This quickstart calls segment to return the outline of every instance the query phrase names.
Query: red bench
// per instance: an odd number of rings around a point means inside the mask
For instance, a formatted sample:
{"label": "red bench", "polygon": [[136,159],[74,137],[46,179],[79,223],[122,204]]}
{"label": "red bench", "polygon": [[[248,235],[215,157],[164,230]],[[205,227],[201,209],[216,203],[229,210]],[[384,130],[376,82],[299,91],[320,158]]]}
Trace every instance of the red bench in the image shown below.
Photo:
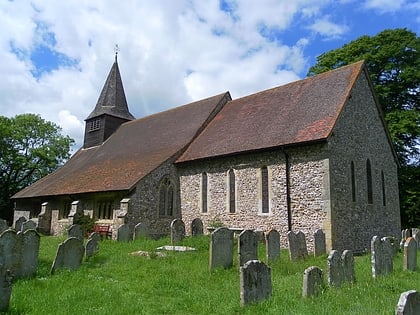
{"label": "red bench", "polygon": [[102,237],[106,238],[110,238],[112,237],[112,233],[110,229],[110,226],[105,224],[95,224],[94,227],[94,232],[95,232],[99,233]]}

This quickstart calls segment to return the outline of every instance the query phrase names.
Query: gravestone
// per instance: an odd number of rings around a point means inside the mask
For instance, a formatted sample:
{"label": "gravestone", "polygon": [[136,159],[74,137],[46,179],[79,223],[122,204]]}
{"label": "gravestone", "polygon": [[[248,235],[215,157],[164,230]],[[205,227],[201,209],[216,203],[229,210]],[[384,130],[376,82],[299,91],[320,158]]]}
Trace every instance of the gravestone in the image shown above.
{"label": "gravestone", "polygon": [[343,273],[342,262],[341,257],[339,251],[335,250],[332,250],[329,255],[327,259],[328,271],[328,283],[330,286],[339,287],[342,285],[343,279]]}
{"label": "gravestone", "polygon": [[117,241],[122,242],[128,242],[133,239],[130,225],[128,224],[123,224],[118,228],[117,233]]}
{"label": "gravestone", "polygon": [[300,231],[296,233],[290,230],[287,234],[289,246],[289,250],[290,260],[295,261],[301,259],[305,259],[308,255],[306,243],[305,234],[301,231]]}
{"label": "gravestone", "polygon": [[2,265],[0,265],[0,312],[4,312],[7,311],[9,306],[12,289],[12,284],[13,276],[11,271],[7,269]]}
{"label": "gravestone", "polygon": [[353,254],[351,250],[344,250],[341,256],[342,266],[343,281],[348,282],[354,283],[355,281],[355,271],[354,258]]}
{"label": "gravestone", "polygon": [[271,268],[266,265],[262,262],[257,260],[251,260],[240,267],[240,298],[242,306],[252,303],[268,299],[272,293]]}
{"label": "gravestone", "polygon": [[407,238],[412,237],[412,229],[408,228],[409,229],[404,229],[401,231],[401,235],[400,248],[403,252],[404,248],[404,245]]}
{"label": "gravestone", "polygon": [[20,232],[23,239],[22,262],[21,268],[20,275],[26,277],[30,277],[36,275],[38,265],[38,261],[40,244],[40,235],[33,229],[29,229],[24,232]]}
{"label": "gravestone", "polygon": [[9,228],[7,221],[3,219],[0,219],[0,234],[5,231]]}
{"label": "gravestone", "polygon": [[308,297],[317,296],[321,290],[323,285],[323,272],[319,267],[313,266],[308,268],[304,271],[303,280],[303,289],[302,293],[303,297]]}
{"label": "gravestone", "polygon": [[93,239],[97,242],[101,241],[102,238],[100,233],[98,232],[92,232],[89,236],[88,240],[89,239]]}
{"label": "gravestone", "polygon": [[326,239],[325,234],[322,229],[319,229],[315,231],[313,236],[314,238],[314,256],[318,256],[326,254]]}
{"label": "gravestone", "polygon": [[23,222],[21,226],[21,230],[20,231],[24,232],[28,230],[36,230],[36,224],[35,222],[31,220],[26,220],[28,221]]}
{"label": "gravestone", "polygon": [[272,229],[265,235],[266,241],[266,258],[268,262],[273,261],[280,258],[280,234],[277,230],[273,229]]}
{"label": "gravestone", "polygon": [[22,260],[23,240],[21,236],[17,234],[14,230],[10,229],[3,232],[0,237],[0,263],[4,268],[6,270],[10,270],[15,277],[21,276],[20,275]]}
{"label": "gravestone", "polygon": [[247,261],[252,260],[258,260],[258,239],[257,235],[254,231],[250,230],[244,230],[239,234],[238,241],[238,256],[239,266],[244,265]]}
{"label": "gravestone", "polygon": [[146,223],[142,222],[141,222],[136,225],[135,224],[134,231],[134,239],[144,238],[148,236],[148,227]]}
{"label": "gravestone", "polygon": [[416,270],[417,258],[417,244],[414,238],[410,237],[406,240],[404,247],[404,248],[403,268],[406,270],[414,271]]}
{"label": "gravestone", "polygon": [[413,237],[415,240],[417,244],[417,249],[420,250],[420,232],[419,232],[415,234],[414,233]]}
{"label": "gravestone", "polygon": [[210,243],[209,266],[210,272],[214,269],[219,267],[228,268],[232,267],[233,263],[233,240],[234,232],[225,227],[218,227],[215,231],[211,233]]}
{"label": "gravestone", "polygon": [[18,218],[15,222],[15,230],[16,232],[21,231],[22,225],[23,223],[27,221],[28,220],[24,217],[22,216]]}
{"label": "gravestone", "polygon": [[70,226],[67,231],[68,233],[68,238],[74,237],[77,238],[83,242],[84,240],[84,235],[83,230],[81,226],[77,224],[74,224]]}
{"label": "gravestone", "polygon": [[59,269],[65,269],[76,270],[80,267],[82,262],[85,249],[84,250],[83,242],[79,239],[75,237],[72,237],[67,239],[62,243],[59,244],[55,258],[52,266],[51,273],[52,274]]}
{"label": "gravestone", "polygon": [[420,313],[420,295],[418,291],[414,290],[411,290],[401,293],[398,303],[395,310],[395,315],[419,315]]}
{"label": "gravestone", "polygon": [[185,226],[184,222],[180,219],[178,218],[179,219],[174,219],[171,223],[171,243],[173,244],[177,242],[182,241],[185,237]]}
{"label": "gravestone", "polygon": [[393,263],[394,251],[391,243],[388,238],[382,238],[382,239],[378,236],[374,236],[371,241],[371,256],[372,272],[374,279],[381,275],[385,275],[393,271]]}
{"label": "gravestone", "polygon": [[192,220],[191,225],[191,232],[192,236],[199,236],[203,235],[203,223],[201,219],[197,218],[196,218]]}
{"label": "gravestone", "polygon": [[85,250],[85,254],[86,260],[87,260],[94,255],[99,251],[99,246],[97,238],[89,238],[86,243]]}

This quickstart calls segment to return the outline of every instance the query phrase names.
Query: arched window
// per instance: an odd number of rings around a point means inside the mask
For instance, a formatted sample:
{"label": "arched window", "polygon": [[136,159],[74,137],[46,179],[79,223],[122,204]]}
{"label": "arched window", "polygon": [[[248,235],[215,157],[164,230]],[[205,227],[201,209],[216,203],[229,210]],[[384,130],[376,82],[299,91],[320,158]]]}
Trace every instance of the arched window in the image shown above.
{"label": "arched window", "polygon": [[385,172],[381,171],[381,176],[382,192],[382,196],[383,206],[386,206],[386,198],[385,181],[384,173]]}
{"label": "arched window", "polygon": [[372,180],[372,176],[371,163],[369,159],[367,159],[366,164],[366,168],[367,186],[367,199],[369,204],[372,204],[373,202],[373,191]]}
{"label": "arched window", "polygon": [[175,197],[174,189],[174,185],[173,184],[169,178],[165,178],[161,183],[159,189],[159,215],[162,216],[172,216],[174,211]]}
{"label": "arched window", "polygon": [[228,172],[228,179],[229,197],[229,201],[228,205],[229,209],[229,213],[235,213],[236,211],[236,206],[235,193],[236,195],[235,186],[235,174],[233,170],[231,168]]}
{"label": "arched window", "polygon": [[268,170],[265,166],[261,168],[261,203],[262,201],[261,208],[261,212],[264,213],[269,213],[269,197],[268,178]]}
{"label": "arched window", "polygon": [[207,213],[208,209],[207,208],[207,201],[208,183],[208,177],[206,172],[202,173],[201,193],[201,207],[202,213]]}
{"label": "arched window", "polygon": [[352,160],[351,162],[351,190],[352,202],[356,202],[356,188],[355,171],[354,163]]}

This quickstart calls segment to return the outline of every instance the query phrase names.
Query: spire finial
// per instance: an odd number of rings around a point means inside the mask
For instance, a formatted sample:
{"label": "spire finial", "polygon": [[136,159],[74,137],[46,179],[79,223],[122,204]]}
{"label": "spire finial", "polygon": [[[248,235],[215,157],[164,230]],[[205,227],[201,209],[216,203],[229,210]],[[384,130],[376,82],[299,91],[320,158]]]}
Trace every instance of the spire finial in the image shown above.
{"label": "spire finial", "polygon": [[120,50],[119,46],[117,45],[119,44],[115,44],[114,50],[115,52],[115,62],[117,62],[117,59],[118,53]]}

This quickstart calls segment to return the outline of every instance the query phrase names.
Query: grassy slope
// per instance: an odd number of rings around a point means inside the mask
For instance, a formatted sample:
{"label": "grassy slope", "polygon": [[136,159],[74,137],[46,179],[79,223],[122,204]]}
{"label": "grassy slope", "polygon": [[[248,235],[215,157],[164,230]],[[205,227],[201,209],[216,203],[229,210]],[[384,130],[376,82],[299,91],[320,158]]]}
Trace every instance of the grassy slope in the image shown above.
{"label": "grassy slope", "polygon": [[[188,238],[181,244],[197,248],[197,252],[168,252],[166,258],[151,258],[131,256],[130,252],[141,250],[153,251],[156,247],[169,244],[168,238],[157,241],[141,240],[129,243],[119,243],[112,241],[101,241],[100,252],[77,271],[60,271],[51,276],[49,272],[54,258],[57,246],[63,239],[51,237],[42,237],[38,273],[35,278],[16,281],[13,288],[9,314],[359,314],[393,314],[401,292],[411,289],[420,290],[420,271],[410,272],[402,270],[402,254],[398,254],[394,261],[394,272],[390,275],[374,280],[371,275],[370,256],[355,257],[356,285],[345,285],[339,289],[325,287],[321,295],[316,298],[307,299],[301,298],[303,271],[310,266],[316,265],[324,269],[324,281],[327,279],[326,256],[316,258],[310,257],[305,262],[293,263],[289,261],[287,251],[282,251],[280,260],[272,264],[273,297],[267,301],[246,307],[240,307],[239,273],[236,258],[234,267],[227,270],[220,269],[210,273],[208,269],[208,254],[209,238],[205,236],[196,239]],[[265,247],[259,244],[260,260],[265,260]],[[418,266],[420,269],[420,260],[418,256]]]}

